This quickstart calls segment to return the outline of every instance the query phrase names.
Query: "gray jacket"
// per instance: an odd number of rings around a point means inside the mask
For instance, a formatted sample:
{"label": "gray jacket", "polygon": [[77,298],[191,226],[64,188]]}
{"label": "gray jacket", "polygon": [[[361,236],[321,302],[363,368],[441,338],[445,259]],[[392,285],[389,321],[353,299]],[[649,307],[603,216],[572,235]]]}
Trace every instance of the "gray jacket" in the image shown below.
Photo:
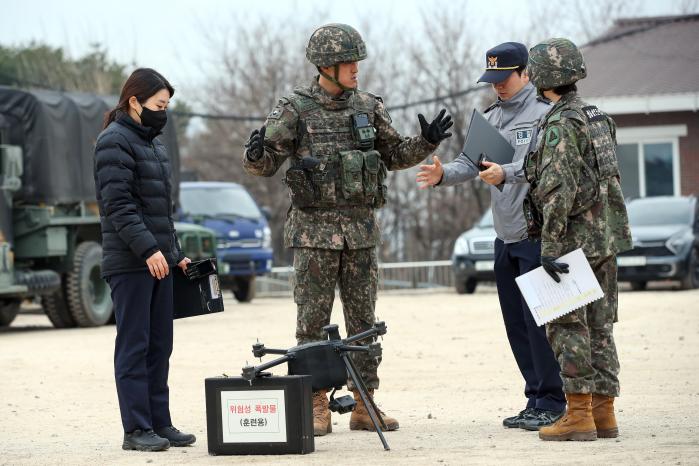
{"label": "gray jacket", "polygon": [[[502,166],[505,174],[504,184],[496,187],[491,185],[491,201],[495,230],[498,238],[507,243],[519,242],[527,237],[527,230],[522,205],[529,187],[524,176],[523,161],[527,154],[536,148],[537,144],[539,122],[547,114],[551,107],[548,101],[537,96],[536,89],[529,83],[508,101],[499,100],[485,111],[486,118],[511,144],[515,149],[513,162]],[[454,161],[443,165],[444,172],[442,180],[438,186],[449,186],[478,177],[479,170],[461,153]]]}

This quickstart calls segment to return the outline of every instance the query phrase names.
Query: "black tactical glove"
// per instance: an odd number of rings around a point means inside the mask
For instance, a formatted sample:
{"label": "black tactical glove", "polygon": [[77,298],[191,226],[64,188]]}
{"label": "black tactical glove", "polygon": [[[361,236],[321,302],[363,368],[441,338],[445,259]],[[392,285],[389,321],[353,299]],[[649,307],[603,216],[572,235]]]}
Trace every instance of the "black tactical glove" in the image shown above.
{"label": "black tactical glove", "polygon": [[541,263],[544,269],[551,277],[555,282],[560,283],[561,280],[558,274],[565,273],[569,273],[569,267],[567,263],[556,262],[554,257],[546,256],[541,256]]}
{"label": "black tactical glove", "polygon": [[451,137],[451,133],[446,132],[453,124],[450,114],[445,117],[446,109],[442,109],[432,122],[428,124],[422,114],[418,114],[418,117],[421,128],[421,134],[426,140],[432,144],[438,144],[445,139]]}
{"label": "black tactical glove", "polygon": [[247,157],[250,161],[258,161],[262,156],[264,152],[264,148],[263,146],[266,128],[264,124],[260,130],[255,129],[251,134],[249,139],[245,145]]}

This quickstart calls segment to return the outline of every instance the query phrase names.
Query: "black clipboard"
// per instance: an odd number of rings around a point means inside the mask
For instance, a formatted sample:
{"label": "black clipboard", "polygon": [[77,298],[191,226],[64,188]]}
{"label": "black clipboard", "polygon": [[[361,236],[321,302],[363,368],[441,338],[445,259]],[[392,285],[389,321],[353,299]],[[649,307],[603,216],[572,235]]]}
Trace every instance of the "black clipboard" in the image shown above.
{"label": "black clipboard", "polygon": [[173,267],[173,295],[174,307],[173,318],[177,319],[221,312],[224,310],[222,295],[219,282],[215,257],[188,263],[186,274],[180,267]]}
{"label": "black clipboard", "polygon": [[482,114],[474,109],[472,115],[465,143],[462,152],[472,164],[482,171],[487,168],[480,164],[484,161],[492,162],[502,165],[511,163],[513,159],[515,150],[513,146],[505,139],[495,127],[490,124]]}

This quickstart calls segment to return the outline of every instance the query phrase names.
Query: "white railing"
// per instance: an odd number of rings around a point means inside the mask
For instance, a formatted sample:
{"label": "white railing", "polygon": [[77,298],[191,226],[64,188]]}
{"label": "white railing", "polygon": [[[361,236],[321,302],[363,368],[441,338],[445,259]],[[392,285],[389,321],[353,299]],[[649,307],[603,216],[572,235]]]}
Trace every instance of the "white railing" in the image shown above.
{"label": "white railing", "polygon": [[[379,263],[379,290],[385,290],[442,288],[455,286],[451,260],[441,260],[439,261],[407,262],[389,263]],[[294,276],[294,269],[290,266],[273,267],[270,275],[256,278],[257,296],[290,296],[293,290]]]}

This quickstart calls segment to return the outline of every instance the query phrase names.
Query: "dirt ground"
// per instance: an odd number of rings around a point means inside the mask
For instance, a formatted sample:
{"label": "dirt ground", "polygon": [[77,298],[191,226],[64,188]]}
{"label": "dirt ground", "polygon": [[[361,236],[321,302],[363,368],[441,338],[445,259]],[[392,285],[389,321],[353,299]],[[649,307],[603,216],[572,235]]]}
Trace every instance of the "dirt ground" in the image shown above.
{"label": "dirt ground", "polygon": [[[224,314],[178,321],[175,325],[175,348],[170,371],[171,411],[175,425],[198,436],[198,442],[191,448],[174,448],[157,454],[121,451],[121,432],[112,363],[115,328],[53,330],[44,315],[23,313],[0,336],[0,465],[29,464],[74,465],[87,464],[457,464],[699,464],[699,291],[658,290],[620,293],[620,322],[615,328],[621,363],[622,396],[617,401],[621,437],[593,442],[540,442],[536,433],[502,428],[501,419],[524,408],[523,384],[507,343],[495,291],[485,288],[472,295],[460,296],[448,291],[380,295],[376,314],[387,322],[389,330],[383,341],[384,359],[379,373],[383,382],[376,398],[384,410],[399,419],[402,428],[386,435],[392,451],[384,451],[375,433],[348,431],[349,415],[333,415],[333,434],[316,440],[316,452],[305,456],[214,457],[207,454],[203,379],[225,373],[236,376],[246,361],[253,361],[250,348],[257,338],[271,347],[293,346],[295,307],[291,299],[258,299],[246,306],[227,299]],[[333,321],[342,323],[339,301],[333,313]]]}

